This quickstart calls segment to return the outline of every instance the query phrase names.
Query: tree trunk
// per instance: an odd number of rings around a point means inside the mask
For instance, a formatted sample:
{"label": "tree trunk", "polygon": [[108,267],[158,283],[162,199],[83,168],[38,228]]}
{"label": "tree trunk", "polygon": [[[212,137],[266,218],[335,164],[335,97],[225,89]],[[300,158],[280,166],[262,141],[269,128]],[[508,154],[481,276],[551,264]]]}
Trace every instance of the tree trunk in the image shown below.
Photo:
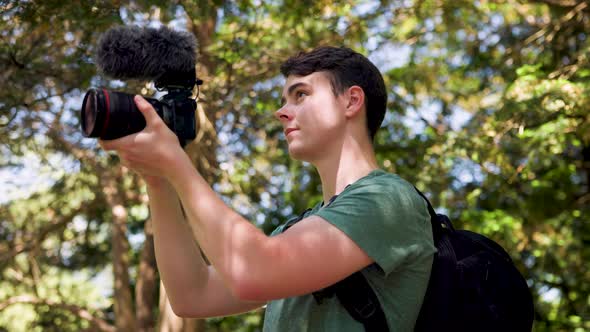
{"label": "tree trunk", "polygon": [[129,251],[130,247],[127,237],[127,211],[122,204],[123,200],[120,195],[116,175],[103,178],[103,188],[106,199],[111,208],[112,220],[111,236],[114,279],[114,302],[115,322],[116,330],[121,332],[136,331],[136,321],[130,287],[129,266]]}
{"label": "tree trunk", "polygon": [[130,287],[128,268],[129,268],[129,244],[126,235],[127,227],[126,223],[127,219],[127,211],[121,204],[112,205],[113,216],[112,235],[112,244],[114,279],[114,299],[115,323],[117,330],[123,332],[136,330],[135,317],[133,310],[133,305]]}
{"label": "tree trunk", "polygon": [[136,291],[136,314],[138,325],[137,331],[144,332],[150,332],[154,331],[155,325],[155,318],[153,313],[153,309],[155,305],[156,290],[158,286],[156,271],[156,264],[154,248],[152,224],[151,219],[147,219],[144,228],[145,240],[141,254],[137,278]]}

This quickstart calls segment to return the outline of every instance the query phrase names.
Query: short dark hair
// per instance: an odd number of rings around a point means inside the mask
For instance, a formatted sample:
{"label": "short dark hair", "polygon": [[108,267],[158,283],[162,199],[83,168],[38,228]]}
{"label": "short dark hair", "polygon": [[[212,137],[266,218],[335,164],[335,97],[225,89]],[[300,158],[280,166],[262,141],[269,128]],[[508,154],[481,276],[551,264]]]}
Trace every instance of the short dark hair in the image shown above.
{"label": "short dark hair", "polygon": [[346,47],[321,46],[309,52],[302,52],[290,58],[281,65],[280,71],[286,78],[290,75],[306,76],[316,72],[324,71],[328,73],[333,92],[337,96],[351,86],[356,85],[362,88],[366,96],[365,102],[369,135],[372,141],[384,118],[387,101],[387,94],[384,81],[380,72],[373,63],[364,56]]}

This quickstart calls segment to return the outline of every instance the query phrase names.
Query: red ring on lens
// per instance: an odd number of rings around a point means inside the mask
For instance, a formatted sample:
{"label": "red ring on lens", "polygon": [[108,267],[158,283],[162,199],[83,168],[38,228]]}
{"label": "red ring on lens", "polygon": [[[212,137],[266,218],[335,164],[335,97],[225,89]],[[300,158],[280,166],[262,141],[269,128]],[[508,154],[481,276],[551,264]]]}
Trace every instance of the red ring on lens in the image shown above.
{"label": "red ring on lens", "polygon": [[110,113],[110,98],[107,90],[106,89],[102,89],[103,92],[105,96],[105,101],[106,107],[105,112],[106,110],[106,115],[105,119],[103,123],[103,127],[99,136],[100,137],[102,137],[104,134],[108,125]]}

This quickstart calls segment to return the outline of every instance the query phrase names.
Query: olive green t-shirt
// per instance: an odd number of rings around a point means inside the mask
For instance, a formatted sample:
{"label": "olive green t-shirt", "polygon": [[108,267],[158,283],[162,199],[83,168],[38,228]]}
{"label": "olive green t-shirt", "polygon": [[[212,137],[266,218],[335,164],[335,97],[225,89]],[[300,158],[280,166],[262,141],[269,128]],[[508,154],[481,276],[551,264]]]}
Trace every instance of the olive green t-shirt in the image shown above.
{"label": "olive green t-shirt", "polygon": [[[422,303],[430,275],[433,257],[436,250],[433,244],[431,225],[426,203],[423,198],[418,195],[413,186],[396,175],[377,169],[344,189],[332,203],[325,207],[321,202],[305,215],[317,215],[337,227],[346,234],[376,262],[361,271],[377,295],[387,319],[390,331],[412,331]],[[364,331],[364,327],[350,316],[335,296],[324,299],[321,304],[317,303],[311,293],[303,296],[287,298],[269,302],[266,309],[263,332],[345,331]],[[284,225],[274,230],[273,235],[282,233]]]}

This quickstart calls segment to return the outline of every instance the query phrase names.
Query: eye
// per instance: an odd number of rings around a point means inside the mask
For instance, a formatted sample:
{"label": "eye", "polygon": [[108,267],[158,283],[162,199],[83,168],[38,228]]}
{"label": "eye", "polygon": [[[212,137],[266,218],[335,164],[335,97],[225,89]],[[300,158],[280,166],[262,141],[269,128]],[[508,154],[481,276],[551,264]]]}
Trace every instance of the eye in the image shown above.
{"label": "eye", "polygon": [[307,93],[303,91],[297,91],[295,94],[296,98],[299,99],[303,97],[303,96],[307,96]]}

